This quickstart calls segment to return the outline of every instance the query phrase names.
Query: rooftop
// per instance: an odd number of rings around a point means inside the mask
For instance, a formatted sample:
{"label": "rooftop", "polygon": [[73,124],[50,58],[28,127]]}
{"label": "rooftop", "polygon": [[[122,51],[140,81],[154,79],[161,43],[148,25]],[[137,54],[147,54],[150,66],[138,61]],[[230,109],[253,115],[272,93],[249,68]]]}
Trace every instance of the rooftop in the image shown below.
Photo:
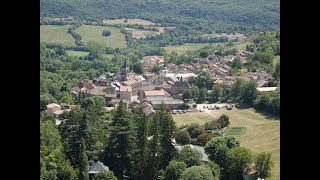
{"label": "rooftop", "polygon": [[48,103],[47,108],[52,108],[57,107],[61,108],[61,106],[57,104],[53,103],[50,104],[49,105]]}
{"label": "rooftop", "polygon": [[95,162],[92,166],[90,166],[89,170],[89,174],[94,174],[104,171],[109,171],[109,168],[99,161]]}
{"label": "rooftop", "polygon": [[132,86],[120,86],[120,91],[123,92],[132,92]]}
{"label": "rooftop", "polygon": [[276,90],[277,87],[261,87],[256,89],[259,91],[262,92],[268,92]]}
{"label": "rooftop", "polygon": [[165,96],[165,92],[161,90],[154,90],[152,91],[144,91],[146,97],[147,96]]}

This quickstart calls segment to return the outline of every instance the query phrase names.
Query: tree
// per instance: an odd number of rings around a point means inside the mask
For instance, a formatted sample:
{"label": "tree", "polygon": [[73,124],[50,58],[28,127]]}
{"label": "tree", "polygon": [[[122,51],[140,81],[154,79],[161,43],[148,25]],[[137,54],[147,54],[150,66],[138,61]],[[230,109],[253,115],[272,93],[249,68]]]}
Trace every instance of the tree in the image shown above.
{"label": "tree", "polygon": [[188,90],[184,90],[182,96],[183,99],[190,99],[192,94],[190,89],[186,89]]}
{"label": "tree", "polygon": [[87,110],[90,109],[92,109],[96,106],[95,101],[92,97],[87,97],[83,99],[81,103],[81,107]]}
{"label": "tree", "polygon": [[150,136],[152,137],[150,143],[149,142],[149,147],[147,163],[147,172],[146,179],[151,180],[157,180],[158,176],[159,162],[159,155],[158,157],[160,147],[159,146],[159,127],[160,129],[159,121],[161,114],[158,112],[156,112],[156,113],[152,121],[151,120],[150,131]]}
{"label": "tree", "polygon": [[51,103],[57,103],[56,97],[55,99],[51,94],[46,93],[41,95],[40,96],[40,111],[45,111],[47,109],[47,105]]}
{"label": "tree", "polygon": [[205,151],[207,155],[208,153],[208,157],[210,160],[214,160],[217,164],[221,165],[215,160],[217,158],[216,154],[218,150],[218,148],[224,146],[229,149],[232,148],[240,146],[239,140],[238,142],[234,137],[231,137],[227,136],[223,137],[219,136],[219,137],[214,138],[209,141],[205,146]]}
{"label": "tree", "polygon": [[205,101],[207,92],[205,88],[204,88],[200,89],[200,90],[197,101],[199,102],[197,103],[201,103]]}
{"label": "tree", "polygon": [[273,165],[272,159],[271,157],[271,153],[267,153],[263,152],[257,155],[255,162],[256,168],[258,172],[259,177],[260,177],[264,179],[270,177],[271,173],[271,169]]}
{"label": "tree", "polygon": [[254,61],[257,61],[261,63],[271,64],[273,62],[274,56],[273,52],[265,51],[266,52],[256,51],[252,57],[253,62]]}
{"label": "tree", "polygon": [[201,165],[202,164],[201,159],[202,159],[202,155],[198,150],[194,149],[193,149],[189,146],[184,146],[181,151],[179,155],[179,160],[183,161],[187,166],[188,167]]}
{"label": "tree", "polygon": [[138,111],[137,116],[136,114],[135,119],[137,126],[136,143],[136,147],[133,158],[134,165],[133,166],[133,172],[134,178],[139,180],[143,180],[146,178],[147,162],[147,154],[148,150],[147,143],[147,118],[141,107]]}
{"label": "tree", "polygon": [[218,118],[218,121],[216,121],[220,124],[221,128],[227,127],[230,123],[229,121],[229,117],[227,115],[223,114]]}
{"label": "tree", "polygon": [[80,150],[79,163],[79,180],[89,180],[89,171],[88,158],[86,154],[86,147],[84,138],[81,138]]}
{"label": "tree", "polygon": [[242,179],[242,176],[244,168],[250,164],[248,163],[252,163],[252,154],[250,150],[243,147],[234,147],[236,148],[231,148],[228,153],[227,160],[227,165],[228,163],[226,170],[225,179],[235,180]]}
{"label": "tree", "polygon": [[252,104],[253,102],[256,98],[258,94],[256,87],[257,89],[257,83],[255,81],[251,80],[246,82],[245,83],[242,88],[240,94],[241,98],[244,103],[247,103]]}
{"label": "tree", "polygon": [[168,164],[173,158],[176,152],[176,150],[172,143],[172,139],[174,138],[174,132],[176,128],[175,124],[173,120],[172,115],[170,112],[165,109],[164,110],[163,104],[159,112],[160,114],[159,122],[160,126],[160,134],[159,138],[160,146],[160,154],[159,152],[160,158],[160,168],[163,168],[167,166]]}
{"label": "tree", "polygon": [[243,86],[245,82],[242,80],[239,79],[235,81],[231,86],[230,93],[233,98],[238,99],[240,97],[240,93]]}
{"label": "tree", "polygon": [[111,31],[109,30],[103,30],[102,35],[105,36],[111,36]]}
{"label": "tree", "polygon": [[201,126],[196,128],[191,132],[190,136],[191,134],[191,138],[196,138],[201,134],[205,132],[205,130],[203,126]]}
{"label": "tree", "polygon": [[234,58],[234,59],[231,65],[232,68],[241,69],[242,67],[241,61],[239,57],[238,57]]}
{"label": "tree", "polygon": [[197,179],[206,180],[213,180],[214,178],[212,172],[211,174],[211,170],[205,167],[201,166],[194,166],[187,168],[182,174],[180,180],[193,180]]}
{"label": "tree", "polygon": [[189,132],[185,130],[183,131],[179,131],[175,133],[175,137],[176,143],[183,145],[191,143],[190,142],[190,138],[191,138],[189,133],[187,133]]}
{"label": "tree", "polygon": [[58,97],[58,99],[59,103],[63,103],[72,104],[74,103],[72,96],[67,92],[61,92]]}
{"label": "tree", "polygon": [[94,175],[93,180],[118,180],[116,176],[114,175],[113,171],[108,170],[110,171],[105,171],[99,172],[99,173]]}
{"label": "tree", "polygon": [[212,133],[203,133],[201,134],[197,137],[197,142],[196,140],[197,144],[198,144],[202,146],[203,146],[213,138],[219,135]]}
{"label": "tree", "polygon": [[99,58],[105,51],[105,49],[104,45],[98,42],[93,41],[89,41],[87,44],[87,45],[89,48],[89,59],[91,60]]}
{"label": "tree", "polygon": [[280,80],[280,63],[277,63],[275,66],[275,71],[274,69],[273,77],[276,81]]}
{"label": "tree", "polygon": [[187,130],[190,135],[191,135],[194,130],[195,129],[200,127],[199,124],[193,123],[192,123],[187,127],[186,131]]}
{"label": "tree", "polygon": [[201,51],[199,56],[203,58],[207,58],[209,54],[208,53],[207,51]]}
{"label": "tree", "polygon": [[131,151],[132,135],[132,128],[130,122],[130,118],[125,108],[124,104],[121,100],[120,103],[115,112],[112,119],[112,123],[110,125],[110,135],[108,139],[108,145],[105,150],[105,154],[104,163],[109,165],[110,169],[114,172],[118,179],[123,180],[123,175],[130,172]]}
{"label": "tree", "polygon": [[210,168],[213,175],[215,177],[219,179],[220,179],[220,169],[219,165],[214,162],[215,161],[211,161],[207,164],[209,168]]}
{"label": "tree", "polygon": [[143,74],[143,65],[142,67],[141,63],[134,63],[133,66],[133,72],[140,74]]}
{"label": "tree", "polygon": [[187,167],[187,165],[183,162],[178,161],[174,160],[170,161],[168,166],[166,168],[164,176],[164,180],[178,180],[181,176],[184,171]]}
{"label": "tree", "polygon": [[191,88],[192,96],[193,98],[197,97],[199,93],[199,89],[196,85],[192,85]]}
{"label": "tree", "polygon": [[212,102],[216,102],[220,99],[219,98],[222,94],[223,90],[220,84],[215,84],[213,87],[213,88],[210,94],[210,101]]}

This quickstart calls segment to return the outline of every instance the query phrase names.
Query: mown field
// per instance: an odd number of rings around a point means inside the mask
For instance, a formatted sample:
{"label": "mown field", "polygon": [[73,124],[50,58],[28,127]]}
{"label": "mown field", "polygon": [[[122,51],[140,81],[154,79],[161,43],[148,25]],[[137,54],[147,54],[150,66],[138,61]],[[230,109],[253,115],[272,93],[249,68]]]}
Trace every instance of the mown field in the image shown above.
{"label": "mown field", "polygon": [[116,19],[112,20],[103,20],[103,23],[106,24],[132,24],[147,25],[153,25],[154,23],[150,21],[141,19],[127,19],[127,22],[124,22],[125,19]]}
{"label": "mown field", "polygon": [[237,38],[241,41],[242,41],[246,38],[245,37],[243,34],[239,33],[234,33],[236,34],[231,33],[229,34],[225,33],[217,34],[219,33],[214,33],[212,34],[205,34],[202,36],[209,37],[223,37],[225,36],[229,38],[229,40],[235,39]]}
{"label": "mown field", "polygon": [[219,43],[214,43],[210,45],[210,43],[186,43],[186,44],[174,46],[168,46],[164,47],[164,50],[169,53],[171,53],[173,51],[179,54],[182,54],[187,52],[188,51],[195,51],[200,49],[206,46],[212,46],[217,44]]}
{"label": "mown field", "polygon": [[[114,48],[124,48],[126,47],[126,43],[124,34],[120,32],[120,29],[113,27],[106,27],[96,26],[84,25],[75,30],[75,31],[81,35],[84,42],[87,43],[87,42],[92,40],[103,44],[106,46]],[[108,37],[102,36],[102,31],[105,30],[110,30],[111,32],[111,36]]]}
{"label": "mown field", "polygon": [[63,26],[57,25],[41,25],[40,28],[40,42],[55,43],[60,43],[64,45],[75,45],[75,41],[73,37],[69,34],[67,32],[70,25],[61,25]]}
{"label": "mown field", "polygon": [[66,50],[66,52],[67,52],[69,56],[74,56],[78,57],[82,56],[86,56],[90,53],[88,52],[80,51]]}
{"label": "mown field", "polygon": [[130,28],[126,28],[126,30],[132,33],[133,38],[139,39],[141,38],[145,38],[147,36],[153,36],[158,35],[161,33],[159,32],[152,31],[146,30],[142,30]]}
{"label": "mown field", "polygon": [[268,119],[264,116],[256,112],[253,108],[245,109],[238,109],[234,108],[233,110],[229,111],[223,108],[219,110],[205,110],[205,112],[189,112],[182,114],[177,114],[172,116],[177,125],[180,126],[184,124],[188,124],[195,123],[203,124],[208,121],[218,118],[220,115],[225,114],[230,117],[230,125],[226,133],[233,136],[240,141],[241,146],[248,148],[257,153],[263,151],[272,153],[272,157],[274,161],[274,166],[272,170],[272,177],[267,178],[273,180],[280,180],[280,121],[273,119]]}

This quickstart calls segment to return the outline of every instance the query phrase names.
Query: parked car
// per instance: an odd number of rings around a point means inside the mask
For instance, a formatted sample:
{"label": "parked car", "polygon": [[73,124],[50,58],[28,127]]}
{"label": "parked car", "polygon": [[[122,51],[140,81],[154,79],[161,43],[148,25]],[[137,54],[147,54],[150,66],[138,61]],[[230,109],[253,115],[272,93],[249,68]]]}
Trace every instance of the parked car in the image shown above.
{"label": "parked car", "polygon": [[173,109],[172,114],[176,114],[177,112],[178,111],[174,110]]}
{"label": "parked car", "polygon": [[214,108],[218,110],[219,108],[219,106],[215,105],[214,104]]}
{"label": "parked car", "polygon": [[179,110],[179,113],[182,114],[184,112],[181,110]]}
{"label": "parked car", "polygon": [[193,108],[197,108],[197,104],[193,104],[192,106]]}
{"label": "parked car", "polygon": [[206,109],[206,106],[203,106],[203,109]]}
{"label": "parked car", "polygon": [[200,108],[200,112],[203,112],[205,110],[201,109]]}
{"label": "parked car", "polygon": [[233,107],[231,104],[227,104],[226,107],[227,110],[232,110],[232,106]]}
{"label": "parked car", "polygon": [[184,110],[183,109],[183,113],[186,113],[188,111]]}

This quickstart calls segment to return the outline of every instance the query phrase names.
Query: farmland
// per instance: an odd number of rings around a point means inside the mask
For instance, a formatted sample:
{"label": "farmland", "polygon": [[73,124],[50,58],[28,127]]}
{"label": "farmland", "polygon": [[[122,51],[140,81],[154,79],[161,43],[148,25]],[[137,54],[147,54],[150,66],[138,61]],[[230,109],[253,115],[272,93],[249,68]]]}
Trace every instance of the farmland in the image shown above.
{"label": "farmland", "polygon": [[40,42],[55,43],[60,43],[64,45],[75,45],[75,41],[71,35],[67,33],[68,29],[71,26],[69,25],[41,25],[40,28]]}
{"label": "farmland", "polygon": [[[210,45],[210,43],[186,43],[186,44],[174,46],[168,46],[164,47],[164,49],[166,52],[171,53],[173,51],[179,54],[182,54],[187,52],[188,51],[195,51],[200,49],[206,46],[210,46],[214,45]],[[219,43],[214,43],[214,44],[218,44]]]}
{"label": "farmland", "polygon": [[241,42],[242,41],[246,38],[245,37],[243,34],[239,33],[232,34],[231,32],[231,34],[223,33],[219,34],[216,33],[212,34],[205,34],[202,36],[207,37],[228,37],[230,41],[231,40],[238,38]]}
{"label": "farmland", "polygon": [[152,31],[146,30],[142,30],[130,28],[126,28],[126,30],[132,33],[133,38],[139,39],[141,38],[145,38],[147,36],[151,36],[158,35],[161,33],[159,32]]}
{"label": "farmland", "polygon": [[251,108],[245,109],[238,109],[234,108],[233,110],[229,111],[223,108],[219,110],[206,110],[203,112],[190,112],[183,114],[177,114],[172,116],[178,127],[184,124],[198,123],[201,124],[213,120],[219,117],[220,115],[225,114],[230,117],[230,126],[227,131],[226,134],[232,135],[240,141],[241,146],[248,148],[255,152],[260,152],[264,151],[272,153],[272,155],[274,162],[274,166],[272,170],[272,176],[270,179],[274,180],[279,179],[280,175],[280,121],[273,119],[268,119],[255,111],[255,110]]}
{"label": "farmland", "polygon": [[150,21],[141,19],[127,19],[127,22],[123,22],[126,20],[124,19],[116,19],[112,20],[103,20],[103,23],[106,24],[132,24],[147,25],[152,25],[155,24]]}
{"label": "farmland", "polygon": [[74,56],[78,57],[83,56],[87,56],[89,53],[90,52],[78,51],[67,50],[66,52],[67,52],[69,56]]}
{"label": "farmland", "polygon": [[[113,27],[106,27],[96,26],[84,25],[75,30],[75,31],[81,35],[84,42],[87,43],[87,42],[92,40],[100,43],[105,45],[106,46],[114,48],[125,48],[126,46],[125,36],[120,31],[120,29]],[[111,32],[111,36],[108,37],[102,36],[102,31],[105,30],[110,30]]]}

